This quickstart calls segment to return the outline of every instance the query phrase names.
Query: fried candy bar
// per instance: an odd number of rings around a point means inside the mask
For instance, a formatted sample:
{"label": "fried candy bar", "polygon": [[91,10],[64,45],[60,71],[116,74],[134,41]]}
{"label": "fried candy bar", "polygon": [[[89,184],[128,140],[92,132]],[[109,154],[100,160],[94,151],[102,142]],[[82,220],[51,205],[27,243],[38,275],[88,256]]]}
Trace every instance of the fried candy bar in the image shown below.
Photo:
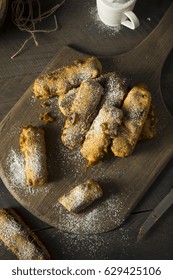
{"label": "fried candy bar", "polygon": [[140,136],[139,140],[146,140],[151,139],[155,137],[157,132],[157,122],[158,122],[154,112],[154,109],[152,105],[151,106],[145,122]]}
{"label": "fried candy bar", "polygon": [[6,246],[14,253],[19,260],[46,260],[50,259],[49,253],[48,252],[44,246],[39,240],[35,233],[30,230],[30,229],[17,214],[14,210],[10,209],[0,209],[0,240],[2,240],[5,245]]}
{"label": "fried candy bar", "polygon": [[74,88],[74,89],[69,90],[69,92],[60,96],[58,99],[58,103],[61,113],[65,116],[66,116],[70,115],[71,111],[71,108],[74,100],[76,96],[76,94],[78,90],[78,88]]}
{"label": "fried candy bar", "polygon": [[79,88],[79,89],[76,94],[76,96],[73,102],[71,107],[71,111],[70,115],[67,119],[64,126],[63,133],[61,138],[64,145],[68,147],[69,149],[73,149],[81,145],[83,141],[86,134],[90,127],[90,125],[97,113],[97,108],[103,93],[103,89],[101,85],[97,82],[94,80],[90,79],[88,80],[83,82]]}
{"label": "fried candy bar", "polygon": [[59,198],[58,201],[61,204],[70,212],[78,213],[79,212],[82,210],[83,210],[97,199],[101,197],[103,195],[102,190],[98,183],[93,180],[87,180],[87,181],[83,183],[78,185],[73,188],[68,192]]}
{"label": "fried candy bar", "polygon": [[113,139],[111,149],[115,156],[122,157],[128,156],[132,153],[141,133],[149,111],[151,103],[151,96],[149,91],[145,88],[137,86],[134,86],[128,94],[124,101],[122,108],[123,113],[123,117],[122,124],[119,128],[117,136]]}
{"label": "fried candy bar", "polygon": [[100,61],[95,57],[90,57],[82,61],[83,60],[79,60],[75,61],[70,65],[68,65],[55,70],[49,73],[42,75],[36,79],[34,83],[33,90],[34,93],[36,98],[43,99],[47,99],[53,96],[59,96],[66,93],[71,89],[77,87],[81,84],[81,82],[89,78],[95,78],[99,76],[101,72],[102,68]]}
{"label": "fried candy bar", "polygon": [[123,115],[121,110],[115,107],[110,105],[108,106],[104,105],[100,110],[89,130],[86,135],[83,145],[80,151],[82,156],[88,161],[88,166],[90,166],[94,164],[100,160],[104,155],[107,151],[111,143],[111,139],[117,134],[118,125],[122,124],[121,123],[122,117]]}
{"label": "fried candy bar", "polygon": [[21,150],[24,155],[25,162],[26,184],[29,186],[43,185],[47,180],[47,172],[46,155],[46,151],[44,134],[44,130],[41,128],[39,128],[31,126],[26,126],[28,127],[23,127],[20,137],[20,146]]}
{"label": "fried candy bar", "polygon": [[109,72],[109,73],[101,75],[100,77],[96,79],[103,87],[104,89],[104,95],[102,100],[102,104],[105,105],[110,106],[121,107],[122,104],[125,97],[127,93],[127,83],[125,78],[120,77],[118,73],[114,72]]}

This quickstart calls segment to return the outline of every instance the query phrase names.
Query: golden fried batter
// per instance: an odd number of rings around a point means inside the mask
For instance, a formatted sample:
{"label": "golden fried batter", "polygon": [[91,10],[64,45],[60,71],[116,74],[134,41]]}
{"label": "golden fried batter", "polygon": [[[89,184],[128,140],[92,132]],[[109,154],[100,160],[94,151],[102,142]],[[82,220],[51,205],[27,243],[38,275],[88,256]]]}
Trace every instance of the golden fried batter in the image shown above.
{"label": "golden fried batter", "polygon": [[132,88],[125,99],[122,107],[123,115],[123,119],[122,124],[119,128],[118,134],[113,140],[112,144],[111,149],[115,156],[123,157],[128,156],[131,154],[139,138],[143,128],[146,119],[148,114],[151,103],[151,96],[148,90],[142,87],[137,87],[137,86]]}
{"label": "golden fried batter", "polygon": [[102,107],[94,120],[92,125],[86,135],[86,137],[82,147],[81,152],[82,156],[88,161],[88,166],[93,165],[102,158],[107,151],[109,146],[111,142],[111,138],[117,134],[117,128],[121,123],[122,115],[123,115],[121,110],[116,107],[120,107],[126,94],[126,79],[120,78],[118,74],[114,72],[110,72],[101,76],[97,80],[104,88],[104,94],[101,102]]}
{"label": "golden fried batter", "polygon": [[151,139],[155,137],[157,132],[157,120],[155,116],[153,106],[151,105],[150,109],[145,122],[140,136],[139,140],[144,140]]}
{"label": "golden fried batter", "polygon": [[90,166],[94,164],[102,158],[107,151],[108,147],[110,146],[111,140],[117,133],[117,128],[119,127],[117,126],[121,124],[122,117],[123,115],[121,110],[115,107],[110,105],[108,106],[104,105],[100,110],[89,130],[86,135],[83,145],[80,152],[81,152],[82,156],[88,161],[88,166]]}
{"label": "golden fried batter", "polygon": [[73,102],[71,108],[71,113],[67,120],[66,120],[62,136],[62,141],[69,149],[73,149],[78,146],[82,144],[84,137],[89,129],[90,125],[97,113],[97,107],[100,101],[101,97],[103,93],[103,89],[101,85],[97,82],[94,80],[90,79],[88,80],[83,82],[79,88],[79,89]]}
{"label": "golden fried batter", "polygon": [[59,198],[58,201],[61,204],[70,212],[78,213],[79,212],[84,209],[97,199],[101,197],[103,193],[101,188],[97,182],[93,180],[87,180],[87,181],[73,188],[68,192]]}
{"label": "golden fried batter", "polygon": [[71,89],[75,87],[78,87],[81,83],[83,81],[89,78],[95,78],[99,76],[101,72],[102,68],[100,61],[95,57],[90,57],[83,61],[81,60],[74,61],[72,64],[58,69],[51,72],[43,75],[37,78],[34,83],[33,90],[34,93],[36,98],[42,99],[46,99],[57,95],[59,96],[66,93]]}
{"label": "golden fried batter", "polygon": [[41,113],[39,117],[39,120],[43,121],[46,126],[47,124],[52,122],[56,119],[48,112],[44,112],[46,113]]}
{"label": "golden fried batter", "polygon": [[104,89],[104,95],[102,100],[102,104],[109,106],[114,106],[119,108],[122,104],[125,97],[127,93],[127,86],[126,79],[119,76],[118,73],[114,72],[109,72],[109,73],[101,75],[100,77],[96,79],[103,87]]}
{"label": "golden fried batter", "polygon": [[69,92],[60,96],[59,96],[58,100],[58,104],[61,112],[64,116],[66,116],[70,115],[71,111],[72,104],[76,96],[76,94],[78,90],[78,88],[74,88],[74,89],[69,90]]}
{"label": "golden fried batter", "polygon": [[48,252],[44,246],[39,240],[37,236],[36,236],[16,213],[14,210],[10,209],[0,209],[0,240],[2,240],[7,247],[14,253],[19,260],[46,260],[50,259],[49,253]]}
{"label": "golden fried batter", "polygon": [[47,180],[47,171],[46,156],[46,152],[44,134],[44,129],[31,126],[27,126],[29,127],[24,127],[20,136],[20,148],[24,155],[25,161],[26,185],[27,184],[28,186],[43,185]]}
{"label": "golden fried batter", "polygon": [[[114,106],[119,107],[121,106],[125,96],[127,93],[126,79],[122,78],[120,78],[118,74],[114,72],[109,73],[101,75],[98,79],[97,77],[96,81],[98,82],[103,86],[104,90],[104,95],[102,99],[102,104]],[[67,116],[69,115],[71,111],[71,107],[76,95],[78,88],[74,88],[67,93],[60,96],[58,100],[59,108],[63,115]]]}

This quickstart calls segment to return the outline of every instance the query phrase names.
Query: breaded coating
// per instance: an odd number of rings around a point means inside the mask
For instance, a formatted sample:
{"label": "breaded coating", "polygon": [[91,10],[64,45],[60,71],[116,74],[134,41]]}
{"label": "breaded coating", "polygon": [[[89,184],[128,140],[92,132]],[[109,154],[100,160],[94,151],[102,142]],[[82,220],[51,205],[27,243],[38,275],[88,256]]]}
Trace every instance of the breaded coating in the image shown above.
{"label": "breaded coating", "polygon": [[117,134],[118,124],[120,126],[123,115],[122,110],[110,105],[108,106],[104,105],[100,110],[89,130],[86,135],[83,145],[80,151],[82,156],[88,161],[88,166],[90,166],[94,164],[100,160],[104,155],[107,151],[111,143],[111,138],[115,137]]}
{"label": "breaded coating", "polygon": [[154,109],[152,105],[151,106],[145,122],[140,136],[139,140],[146,140],[151,139],[155,137],[157,132],[157,122],[158,122],[154,113]]}
{"label": "breaded coating", "polygon": [[83,210],[97,199],[101,197],[103,195],[102,190],[98,183],[96,181],[92,180],[87,180],[87,181],[73,188],[68,192],[59,198],[58,201],[61,204],[70,212],[77,213]]}
{"label": "breaded coating", "polygon": [[25,162],[26,184],[29,186],[43,185],[47,180],[47,172],[46,155],[46,151],[44,134],[44,130],[41,128],[30,126],[26,126],[28,127],[23,127],[20,137],[20,146],[21,150],[24,155]]}
{"label": "breaded coating", "polygon": [[122,124],[119,128],[117,136],[113,139],[111,149],[115,156],[122,157],[128,156],[132,153],[141,133],[151,105],[151,96],[148,90],[142,87],[137,87],[137,86],[132,88],[125,99],[122,107],[123,115],[123,119]]}
{"label": "breaded coating", "polygon": [[[113,72],[101,75],[98,79],[97,77],[96,81],[98,82],[103,86],[104,90],[104,95],[102,99],[102,104],[114,106],[119,107],[121,106],[124,99],[127,93],[126,79],[120,77],[117,73]],[[61,111],[63,115],[68,116],[70,113],[72,104],[78,90],[78,88],[73,88],[75,89],[70,90],[67,94],[61,95],[58,100],[58,104]]]}
{"label": "breaded coating", "polygon": [[35,233],[30,230],[30,229],[17,214],[14,210],[10,209],[0,209],[0,240],[2,240],[7,247],[14,253],[19,260],[46,260],[50,259],[49,253],[48,252],[44,246],[39,240]]}
{"label": "breaded coating", "polygon": [[83,82],[79,88],[79,89],[73,102],[71,108],[71,112],[70,116],[66,120],[61,139],[65,146],[66,146],[70,149],[73,149],[81,145],[88,130],[89,130],[91,123],[95,117],[97,113],[97,108],[103,93],[103,89],[101,85],[97,82],[94,80],[90,79],[88,80]]}
{"label": "breaded coating", "polygon": [[72,104],[76,96],[76,94],[79,88],[76,88],[69,90],[69,92],[60,96],[59,95],[58,102],[59,108],[61,112],[64,116],[66,116],[70,115],[71,111]]}
{"label": "breaded coating", "polygon": [[102,107],[99,112],[89,130],[86,135],[85,140],[81,149],[81,153],[84,158],[88,160],[88,166],[93,165],[101,159],[108,150],[111,142],[111,138],[117,134],[118,124],[120,126],[123,114],[121,110],[116,107],[120,107],[127,93],[126,79],[120,78],[118,74],[114,72],[111,72],[100,76],[97,80],[104,88],[104,94],[101,103],[102,103]]}
{"label": "breaded coating", "polygon": [[39,120],[44,122],[45,125],[47,125],[47,124],[52,122],[56,119],[48,112],[44,112],[46,113],[41,113],[39,117]]}
{"label": "breaded coating", "polygon": [[104,95],[102,100],[102,104],[105,105],[109,106],[114,106],[120,108],[126,95],[127,95],[127,82],[125,78],[119,76],[119,74],[115,72],[109,72],[109,73],[101,75],[100,77],[96,79],[103,87],[104,89]]}
{"label": "breaded coating", "polygon": [[36,98],[43,99],[47,99],[53,96],[59,96],[66,93],[71,89],[79,86],[81,83],[83,81],[90,78],[95,78],[99,76],[102,70],[102,67],[100,61],[95,57],[90,57],[85,60],[77,60],[75,61],[70,65],[65,66],[55,70],[49,73],[42,75],[36,79],[34,83],[33,90],[34,93]]}

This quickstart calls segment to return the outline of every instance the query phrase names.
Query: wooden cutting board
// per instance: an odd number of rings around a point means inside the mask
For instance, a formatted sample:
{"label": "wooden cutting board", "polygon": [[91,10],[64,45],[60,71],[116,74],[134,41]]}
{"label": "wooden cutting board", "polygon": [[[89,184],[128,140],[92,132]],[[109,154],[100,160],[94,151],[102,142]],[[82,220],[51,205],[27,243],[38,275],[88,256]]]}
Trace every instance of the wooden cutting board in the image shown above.
{"label": "wooden cutting board", "polygon": [[[173,155],[173,120],[163,103],[160,86],[160,77],[163,64],[173,45],[172,26],[173,28],[173,5],[171,5],[164,17],[156,28],[141,44],[131,51],[125,54],[114,57],[100,57],[103,67],[103,72],[113,71],[117,71],[127,77],[131,86],[143,82],[147,84],[151,92],[156,114],[158,118],[158,132],[156,137],[152,140],[138,143],[133,154],[129,157],[125,158],[116,158],[111,153],[104,158],[104,160],[88,170],[85,169],[86,162],[80,155],[78,150],[70,151],[62,145],[60,138],[65,119],[60,113],[57,106],[57,98],[48,100],[50,107],[46,109],[41,107],[41,101],[34,99],[31,86],[3,120],[0,126],[1,132],[0,155],[0,175],[5,185],[15,198],[20,203],[34,215],[51,225],[56,227],[61,230],[78,233],[97,233],[111,230],[119,226],[131,212]],[[46,133],[46,140],[49,175],[49,182],[46,186],[30,188],[26,186],[23,180],[23,158],[19,148],[19,138],[22,126],[29,124],[36,126],[43,126]],[[104,193],[103,198],[95,203],[85,211],[77,216],[69,213],[61,206],[57,202],[58,197],[70,188],[90,178],[96,179],[102,185]],[[86,58],[89,55],[78,52],[69,47],[65,47],[62,52],[56,55],[48,65],[44,72],[52,70],[58,67],[70,64],[73,60]],[[46,126],[39,120],[40,112],[51,111],[56,117],[56,121]]]}

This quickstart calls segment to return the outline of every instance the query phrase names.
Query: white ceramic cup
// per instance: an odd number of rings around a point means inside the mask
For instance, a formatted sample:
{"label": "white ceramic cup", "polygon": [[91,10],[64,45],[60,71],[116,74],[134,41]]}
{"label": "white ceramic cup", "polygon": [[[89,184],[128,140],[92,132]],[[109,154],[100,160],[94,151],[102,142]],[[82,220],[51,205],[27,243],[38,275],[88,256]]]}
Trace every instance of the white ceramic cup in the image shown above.
{"label": "white ceramic cup", "polygon": [[123,25],[131,29],[135,29],[140,25],[139,21],[137,17],[132,10],[133,10],[134,7],[137,0],[96,0],[97,2],[97,8],[99,16],[102,22],[110,26],[116,26]]}

